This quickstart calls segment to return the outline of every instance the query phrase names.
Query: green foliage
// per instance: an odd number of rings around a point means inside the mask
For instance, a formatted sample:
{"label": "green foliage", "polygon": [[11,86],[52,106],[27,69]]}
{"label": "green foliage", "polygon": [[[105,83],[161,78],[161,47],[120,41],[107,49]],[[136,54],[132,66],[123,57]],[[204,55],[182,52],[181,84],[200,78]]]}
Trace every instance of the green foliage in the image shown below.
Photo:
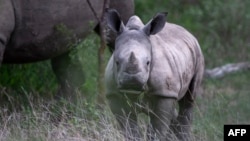
{"label": "green foliage", "polygon": [[250,103],[247,101],[250,99],[248,83],[250,76],[250,72],[245,72],[241,73],[230,75],[232,76],[227,76],[219,80],[206,80],[204,83],[204,91],[202,96],[198,97],[197,106],[195,111],[194,124],[194,131],[195,135],[199,136],[203,139],[200,140],[223,140],[223,128],[224,124],[250,124],[250,112],[246,112],[250,110]]}
{"label": "green foliage", "polygon": [[16,90],[24,89],[28,89],[44,93],[49,89],[53,91],[55,88],[55,77],[52,73],[52,70],[48,60],[45,62],[30,64],[5,64],[1,66],[0,73],[1,74],[0,81],[2,86],[12,87]]}
{"label": "green foliage", "polygon": [[[97,54],[98,56],[98,50],[100,46],[100,41],[99,36],[95,35],[97,34],[92,33],[75,48],[71,55],[73,59],[79,60],[87,77],[86,81],[85,82],[82,87],[82,91],[83,91],[88,100],[93,101],[91,102],[95,101],[98,92],[97,89],[97,85],[98,79],[97,81],[98,73],[98,59]],[[105,55],[106,53],[106,61],[107,61],[109,56],[110,56],[107,50],[106,49]]]}

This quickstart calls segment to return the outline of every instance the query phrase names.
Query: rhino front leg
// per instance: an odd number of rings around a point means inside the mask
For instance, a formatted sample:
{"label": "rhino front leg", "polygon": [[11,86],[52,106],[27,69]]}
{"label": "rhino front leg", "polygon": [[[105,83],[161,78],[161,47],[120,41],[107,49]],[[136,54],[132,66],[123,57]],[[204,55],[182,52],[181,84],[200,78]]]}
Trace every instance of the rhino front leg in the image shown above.
{"label": "rhino front leg", "polygon": [[64,98],[68,100],[75,100],[78,93],[77,92],[78,88],[84,83],[84,74],[79,61],[73,61],[69,55],[69,52],[65,53],[52,59],[51,62],[52,68],[57,78],[57,80],[59,84],[58,92],[57,93],[56,98]]}
{"label": "rhino front leg", "polygon": [[140,139],[140,135],[139,128],[137,124],[137,120],[136,109],[137,108],[132,105],[131,106],[133,100],[129,99],[128,101],[127,97],[126,97],[119,95],[109,95],[108,97],[110,108],[112,112],[115,116],[121,128],[122,132],[127,140],[135,141],[139,141]]}
{"label": "rhino front leg", "polygon": [[[176,99],[172,98],[168,98],[160,96],[154,96],[150,101],[150,110],[151,108],[150,117],[152,126],[157,136],[160,141],[165,141],[167,140],[172,141],[170,140],[175,140],[175,137],[170,129],[171,120],[174,118],[175,107]],[[154,140],[153,138],[152,140]]]}

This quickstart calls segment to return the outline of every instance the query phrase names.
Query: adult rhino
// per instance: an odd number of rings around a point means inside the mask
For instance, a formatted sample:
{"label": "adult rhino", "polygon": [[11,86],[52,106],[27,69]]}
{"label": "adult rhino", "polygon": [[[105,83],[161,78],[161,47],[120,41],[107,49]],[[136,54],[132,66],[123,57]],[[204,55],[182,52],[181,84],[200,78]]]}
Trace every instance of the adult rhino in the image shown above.
{"label": "adult rhino", "polygon": [[[70,98],[74,89],[80,86],[83,82],[83,75],[80,65],[76,62],[72,62],[69,56],[70,50],[74,44],[88,35],[92,29],[98,25],[98,21],[96,17],[100,18],[103,10],[103,1],[97,0],[89,0],[97,16],[95,16],[86,0],[44,0],[40,1],[36,0],[0,0],[0,65],[3,63],[23,63],[34,62],[49,59],[51,59],[52,68],[57,77],[60,87],[59,94],[65,95]],[[118,9],[122,13],[122,17],[125,21],[133,14],[134,10],[133,0],[126,0],[120,1],[114,0],[110,0],[110,5],[108,6]]]}
{"label": "adult rhino", "polygon": [[[199,45],[195,37],[182,27],[171,23],[165,22],[166,13],[159,13],[145,25],[141,22],[140,18],[132,15],[125,27],[122,21],[119,14],[116,10],[110,9],[107,13],[107,18],[108,24],[112,30],[119,34],[115,42],[115,49],[107,65],[105,75],[106,92],[110,105],[111,110],[115,115],[122,128],[126,131],[126,135],[132,134],[138,134],[137,122],[137,115],[139,111],[146,112],[150,117],[152,126],[157,135],[160,140],[173,140],[169,133],[173,131],[180,140],[186,140],[190,139],[190,127],[195,99],[203,77],[204,65],[204,59]],[[179,112],[176,111],[175,104],[178,100]]]}

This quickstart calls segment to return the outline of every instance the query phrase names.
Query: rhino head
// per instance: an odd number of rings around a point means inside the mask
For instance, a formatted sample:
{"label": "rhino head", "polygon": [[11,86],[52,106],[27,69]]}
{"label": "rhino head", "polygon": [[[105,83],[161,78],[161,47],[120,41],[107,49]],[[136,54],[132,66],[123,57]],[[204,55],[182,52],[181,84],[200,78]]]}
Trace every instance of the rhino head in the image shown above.
{"label": "rhino head", "polygon": [[166,13],[159,13],[151,20],[145,25],[141,21],[139,17],[135,16],[131,17],[128,22],[125,26],[121,20],[119,13],[113,9],[107,10],[107,23],[110,28],[118,35],[115,42],[115,49],[113,53],[114,64],[113,68],[115,79],[117,86],[120,91],[133,92],[140,92],[145,90],[147,86],[147,82],[149,78],[150,73],[150,69],[152,65],[151,61],[152,51],[152,46],[150,40],[150,35],[154,35],[162,30],[165,24],[165,19]]}

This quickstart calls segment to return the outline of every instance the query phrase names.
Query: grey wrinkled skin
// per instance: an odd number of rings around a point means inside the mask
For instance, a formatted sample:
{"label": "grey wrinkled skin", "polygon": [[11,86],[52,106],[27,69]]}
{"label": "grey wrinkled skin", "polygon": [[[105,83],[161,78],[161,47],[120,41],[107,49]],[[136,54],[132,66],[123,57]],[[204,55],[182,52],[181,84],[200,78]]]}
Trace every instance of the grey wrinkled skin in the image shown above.
{"label": "grey wrinkled skin", "polygon": [[[36,0],[0,0],[0,63],[26,63],[40,61],[48,59],[51,59],[52,68],[56,75],[60,84],[59,94],[72,96],[72,90],[80,86],[83,82],[83,73],[81,68],[79,62],[73,62],[70,60],[69,53],[72,48],[82,39],[86,37],[98,24],[98,22],[86,0],[44,0],[40,1]],[[134,7],[133,0],[126,0],[117,2],[116,0],[110,0],[110,7],[112,7],[120,10],[123,19],[127,21],[134,11]],[[103,1],[97,0],[90,0],[91,4],[100,19],[103,9]]]}
{"label": "grey wrinkled skin", "polygon": [[[131,139],[130,134],[139,139],[140,133],[137,126],[137,116],[138,112],[146,112],[150,117],[153,130],[156,134],[158,139],[163,140],[175,140],[176,136],[180,140],[191,140],[190,135],[194,101],[200,87],[203,76],[204,68],[204,58],[196,38],[182,27],[171,23],[165,22],[166,13],[159,13],[145,25],[141,22],[140,18],[133,15],[125,26],[120,18],[119,14],[116,10],[110,9],[107,13],[108,24],[112,30],[118,34],[115,43],[115,49],[107,65],[105,73],[106,94],[110,104],[110,107],[124,131],[126,137]],[[177,114],[176,105],[178,102],[179,109]],[[148,138],[154,140],[154,136]]]}

